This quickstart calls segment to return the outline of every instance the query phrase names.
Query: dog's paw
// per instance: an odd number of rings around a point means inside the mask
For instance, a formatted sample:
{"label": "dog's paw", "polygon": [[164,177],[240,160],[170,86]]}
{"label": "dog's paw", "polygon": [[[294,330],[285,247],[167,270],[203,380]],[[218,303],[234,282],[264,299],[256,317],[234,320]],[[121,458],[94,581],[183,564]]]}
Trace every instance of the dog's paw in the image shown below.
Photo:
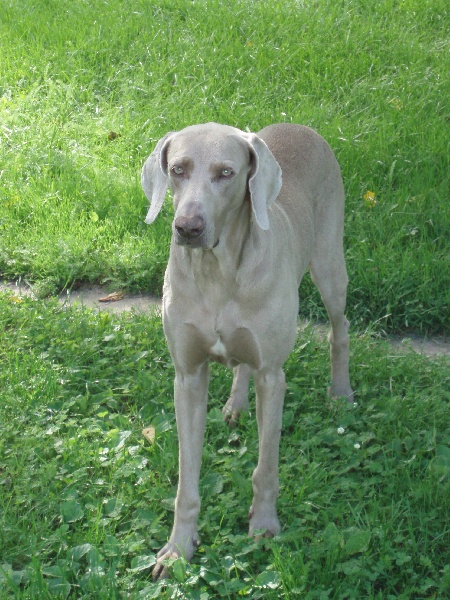
{"label": "dog's paw", "polygon": [[239,420],[240,414],[240,412],[235,410],[229,409],[226,404],[225,406],[222,410],[223,417],[225,422],[230,428],[235,428]]}
{"label": "dog's paw", "polygon": [[171,576],[169,570],[171,562],[182,556],[186,561],[190,561],[200,542],[196,539],[191,538],[186,542],[177,544],[176,542],[170,541],[157,553],[157,560],[152,572],[153,581],[161,579],[166,579]]}
{"label": "dog's paw", "polygon": [[168,551],[160,556],[158,555],[157,561],[152,571],[152,577],[153,581],[165,579],[169,578],[169,573],[168,562],[172,559],[176,559],[180,557],[180,553],[172,552]]}
{"label": "dog's paw", "polygon": [[271,511],[264,514],[261,510],[260,514],[256,515],[251,506],[249,513],[249,536],[253,537],[257,540],[264,538],[271,538],[277,535],[281,530],[281,526],[275,511]]}
{"label": "dog's paw", "polygon": [[242,398],[232,395],[228,400],[224,407],[223,406],[222,413],[225,421],[231,429],[236,426],[243,411],[247,411],[249,407],[248,400],[246,397]]}
{"label": "dog's paw", "polygon": [[341,388],[334,386],[329,386],[327,392],[328,390],[328,396],[333,399],[336,398],[342,398],[340,397],[346,398],[349,403],[354,403],[354,394],[353,390],[349,387]]}

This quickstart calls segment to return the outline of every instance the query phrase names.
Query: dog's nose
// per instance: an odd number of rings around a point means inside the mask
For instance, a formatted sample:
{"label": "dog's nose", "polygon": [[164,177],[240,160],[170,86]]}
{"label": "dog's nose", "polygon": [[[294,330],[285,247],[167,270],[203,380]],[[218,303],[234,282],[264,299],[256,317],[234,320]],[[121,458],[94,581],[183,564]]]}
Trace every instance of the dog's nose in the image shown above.
{"label": "dog's nose", "polygon": [[200,216],[196,216],[190,217],[180,216],[175,221],[175,228],[178,234],[182,237],[188,239],[194,239],[200,236],[203,232],[205,228],[205,220]]}

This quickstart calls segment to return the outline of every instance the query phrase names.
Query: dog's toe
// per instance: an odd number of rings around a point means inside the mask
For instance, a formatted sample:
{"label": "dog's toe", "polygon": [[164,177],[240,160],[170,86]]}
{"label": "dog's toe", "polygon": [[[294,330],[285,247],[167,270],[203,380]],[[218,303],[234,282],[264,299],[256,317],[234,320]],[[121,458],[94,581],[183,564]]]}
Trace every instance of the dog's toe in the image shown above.
{"label": "dog's toe", "polygon": [[153,567],[152,575],[152,579],[155,583],[158,579],[159,580],[167,579],[169,576],[168,569],[158,561],[154,568]]}
{"label": "dog's toe", "polygon": [[175,560],[175,559],[179,558],[179,554],[175,552],[167,552],[158,558],[155,566],[152,572],[152,577],[153,581],[161,580],[166,579],[170,577],[168,565],[165,563],[171,559]]}
{"label": "dog's toe", "polygon": [[225,423],[231,428],[237,427],[236,426],[240,417],[240,411],[236,410],[229,409],[226,405],[222,410],[223,415]]}

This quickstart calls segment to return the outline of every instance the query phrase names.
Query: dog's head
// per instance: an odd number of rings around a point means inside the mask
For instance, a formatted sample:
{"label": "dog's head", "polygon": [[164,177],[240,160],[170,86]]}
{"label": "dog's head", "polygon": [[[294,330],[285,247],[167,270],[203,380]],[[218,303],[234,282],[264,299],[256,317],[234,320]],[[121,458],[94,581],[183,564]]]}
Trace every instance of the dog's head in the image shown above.
{"label": "dog's head", "polygon": [[173,237],[178,244],[212,249],[218,243],[221,231],[227,218],[242,207],[248,191],[255,221],[261,229],[269,230],[269,218],[268,209],[275,200],[281,188],[281,169],[267,146],[257,135],[243,132],[232,127],[211,123],[188,127],[176,133],[170,132],[160,140],[144,165],[142,172],[142,187],[151,204],[146,219],[146,223],[152,223],[161,209],[168,186],[173,194],[175,213],[173,224]]}

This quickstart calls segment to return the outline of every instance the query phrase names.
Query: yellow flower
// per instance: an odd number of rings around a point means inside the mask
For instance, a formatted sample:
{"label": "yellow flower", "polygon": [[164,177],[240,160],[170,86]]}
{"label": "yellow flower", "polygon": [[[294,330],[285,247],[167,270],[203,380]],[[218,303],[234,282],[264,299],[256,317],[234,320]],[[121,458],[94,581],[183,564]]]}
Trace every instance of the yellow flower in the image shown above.
{"label": "yellow flower", "polygon": [[367,191],[364,195],[363,197],[366,202],[366,204],[368,208],[372,208],[376,206],[377,202],[376,198],[375,197],[375,193],[371,191]]}
{"label": "yellow flower", "polygon": [[394,98],[388,101],[396,110],[402,110],[403,106],[403,104],[398,98]]}

